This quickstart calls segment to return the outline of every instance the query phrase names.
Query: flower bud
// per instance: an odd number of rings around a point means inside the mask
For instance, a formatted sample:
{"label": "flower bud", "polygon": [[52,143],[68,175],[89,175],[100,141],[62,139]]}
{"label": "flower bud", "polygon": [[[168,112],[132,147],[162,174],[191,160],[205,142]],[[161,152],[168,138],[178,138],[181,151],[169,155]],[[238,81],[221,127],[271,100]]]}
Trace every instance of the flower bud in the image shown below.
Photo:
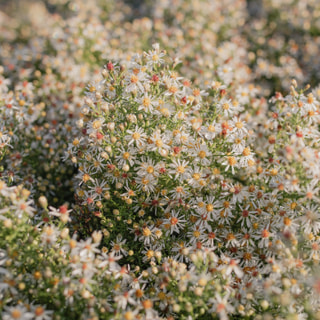
{"label": "flower bud", "polygon": [[41,205],[42,208],[46,209],[48,205],[48,202],[46,197],[44,196],[40,196],[38,200],[40,205]]}

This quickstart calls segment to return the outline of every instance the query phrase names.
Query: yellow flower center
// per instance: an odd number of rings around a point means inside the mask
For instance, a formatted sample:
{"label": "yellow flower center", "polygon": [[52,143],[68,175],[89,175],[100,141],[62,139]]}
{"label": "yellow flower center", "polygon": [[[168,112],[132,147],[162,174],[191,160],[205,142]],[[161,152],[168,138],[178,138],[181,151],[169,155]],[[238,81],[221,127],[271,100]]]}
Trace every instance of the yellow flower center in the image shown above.
{"label": "yellow flower center", "polygon": [[170,220],[171,225],[176,225],[178,223],[178,219],[176,217],[172,217]]}
{"label": "yellow flower center", "polygon": [[22,315],[20,310],[16,309],[15,309],[11,311],[11,315],[13,319],[19,319]]}
{"label": "yellow flower center", "polygon": [[228,162],[230,166],[234,166],[237,162],[235,158],[230,156],[229,158],[228,156]]}
{"label": "yellow flower center", "polygon": [[199,173],[195,173],[194,172],[193,177],[195,180],[199,180],[200,178],[200,174]]}
{"label": "yellow flower center", "polygon": [[193,232],[193,236],[196,238],[198,238],[200,236],[200,232],[197,230]]}
{"label": "yellow flower center", "polygon": [[177,92],[178,90],[178,88],[174,86],[172,86],[169,88],[169,92],[173,94]]}
{"label": "yellow flower center", "polygon": [[123,155],[123,159],[127,160],[128,158],[129,160],[130,154],[129,152],[128,152],[124,152]]}
{"label": "yellow flower center", "polygon": [[100,120],[95,120],[92,125],[93,128],[97,130],[98,129],[100,128],[102,124]]}
{"label": "yellow flower center", "polygon": [[214,208],[212,204],[207,204],[206,207],[206,211],[208,212],[212,212]]}
{"label": "yellow flower center", "polygon": [[177,168],[177,172],[180,173],[184,173],[185,171],[185,167],[181,166],[178,166]]}
{"label": "yellow flower center", "polygon": [[136,132],[132,134],[132,138],[135,140],[141,139],[140,138],[140,134],[137,132]]}
{"label": "yellow flower center", "polygon": [[163,145],[163,141],[161,139],[157,139],[155,142],[155,144],[157,147],[161,147]]}
{"label": "yellow flower center", "polygon": [[247,146],[245,149],[244,147],[243,153],[242,151],[243,156],[249,156],[250,154],[251,153],[249,148]]}
{"label": "yellow flower center", "polygon": [[36,316],[40,316],[44,313],[44,309],[40,306],[35,309],[35,314]]}
{"label": "yellow flower center", "polygon": [[206,156],[206,152],[202,150],[198,153],[198,156],[202,159],[204,159]]}
{"label": "yellow flower center", "polygon": [[145,107],[149,107],[151,103],[151,100],[147,97],[146,96],[143,100],[143,106]]}
{"label": "yellow flower center", "polygon": [[139,79],[138,78],[137,76],[133,75],[132,75],[130,79],[131,83],[137,83]]}
{"label": "yellow flower center", "polygon": [[146,238],[147,237],[151,235],[151,232],[149,228],[145,227],[143,230],[143,234]]}
{"label": "yellow flower center", "polygon": [[168,108],[161,108],[160,110],[161,114],[165,117],[169,117],[170,113]]}
{"label": "yellow flower center", "polygon": [[154,168],[152,166],[148,166],[147,170],[146,171],[150,174],[152,174],[154,172]]}
{"label": "yellow flower center", "polygon": [[239,129],[243,128],[243,123],[239,121],[235,123],[235,126]]}

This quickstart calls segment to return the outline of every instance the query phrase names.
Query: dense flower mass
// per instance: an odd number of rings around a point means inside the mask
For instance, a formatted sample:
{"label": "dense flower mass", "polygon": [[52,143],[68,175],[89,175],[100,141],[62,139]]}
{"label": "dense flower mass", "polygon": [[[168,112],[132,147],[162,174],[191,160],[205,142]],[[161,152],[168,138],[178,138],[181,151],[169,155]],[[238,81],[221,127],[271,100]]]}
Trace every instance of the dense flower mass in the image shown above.
{"label": "dense flower mass", "polygon": [[[215,230],[222,224],[233,225],[235,217],[232,212],[238,205],[227,191],[222,198],[221,194],[227,188],[222,185],[235,184],[236,171],[253,167],[255,163],[248,141],[250,137],[245,122],[239,114],[242,108],[236,99],[231,99],[224,93],[211,89],[207,92],[191,86],[190,81],[179,76],[170,65],[163,64],[164,54],[159,49],[157,44],[154,48],[142,56],[136,55],[126,69],[109,62],[102,72],[104,79],[89,86],[78,125],[82,131],[82,136],[70,143],[67,154],[79,165],[78,182],[80,187],[76,190],[80,206],[87,209],[89,216],[95,212],[103,226],[116,217],[113,228],[124,231],[129,228],[132,232],[124,232],[142,242],[146,254],[151,250],[165,250],[169,255],[173,254],[177,244],[185,241],[186,246],[198,246],[205,243],[209,233],[216,232],[218,237],[225,237],[224,230]],[[174,253],[178,258],[183,260],[182,254]]]}
{"label": "dense flower mass", "polygon": [[251,1],[238,0],[216,1],[201,0],[147,1],[18,0],[0,4],[0,316],[4,320],[23,319],[149,320],[198,319],[320,319],[320,279],[318,273],[320,257],[320,87],[319,61],[320,9],[318,1],[269,0]]}

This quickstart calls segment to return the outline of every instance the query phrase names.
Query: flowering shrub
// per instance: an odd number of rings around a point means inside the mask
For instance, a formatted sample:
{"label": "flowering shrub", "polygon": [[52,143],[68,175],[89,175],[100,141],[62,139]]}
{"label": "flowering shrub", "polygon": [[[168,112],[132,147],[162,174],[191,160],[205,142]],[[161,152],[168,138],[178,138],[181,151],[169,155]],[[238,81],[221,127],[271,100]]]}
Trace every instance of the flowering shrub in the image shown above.
{"label": "flowering shrub", "polygon": [[[318,167],[313,158],[309,158],[311,162],[303,162],[303,170],[296,159],[292,165],[277,157],[285,152],[278,148],[285,147],[286,140],[290,137],[291,144],[298,143],[295,149],[298,154],[306,152],[299,133],[290,133],[289,123],[298,123],[310,126],[314,120],[313,140],[307,140],[310,147],[318,141],[317,112],[319,104],[310,93],[307,98],[292,87],[292,94],[284,99],[278,94],[275,99],[283,109],[287,100],[291,111],[298,107],[292,118],[285,109],[280,111],[286,116],[278,126],[274,125],[275,114],[281,113],[274,112],[264,127],[276,132],[276,138],[266,131],[257,136],[256,147],[258,157],[256,162],[249,145],[254,135],[240,115],[241,107],[235,99],[229,99],[225,89],[204,91],[193,89],[189,81],[179,76],[165,61],[164,53],[155,47],[142,56],[136,55],[126,70],[109,62],[102,72],[104,79],[88,86],[86,104],[82,109],[83,117],[78,123],[83,135],[70,143],[68,154],[79,166],[77,194],[78,198],[80,230],[90,232],[95,228],[101,229],[104,235],[103,244],[116,255],[124,255],[127,262],[140,265],[156,260],[156,254],[160,252],[162,256],[171,256],[182,262],[189,263],[189,254],[198,250],[213,250],[234,267],[239,281],[244,287],[251,286],[252,277],[269,282],[270,268],[279,258],[282,264],[289,259],[295,265],[304,262],[289,250],[284,256],[281,251],[285,248],[287,239],[295,245],[303,246],[306,258],[315,238],[310,232],[318,232],[316,213],[318,206],[312,204],[311,197],[320,191],[317,187],[319,176],[311,167]],[[315,189],[298,196],[285,168],[293,170],[297,165],[307,188]],[[300,239],[299,223],[303,223],[305,240]],[[318,259],[314,251],[309,256],[311,260]],[[310,177],[311,172],[316,176]]]}
{"label": "flowering shrub", "polygon": [[[189,261],[188,265],[171,258],[164,258],[158,250],[144,271],[137,267],[131,270],[129,265],[119,266],[123,258],[114,251],[108,253],[105,248],[99,249],[102,233],[94,232],[90,238],[78,241],[75,235],[70,236],[65,224],[69,218],[70,212],[64,205],[57,209],[48,206],[46,198],[42,197],[38,199],[48,216],[47,223],[30,224],[37,213],[28,197],[31,192],[21,187],[8,187],[2,180],[0,184],[1,212],[0,227],[2,236],[1,241],[1,267],[0,271],[1,287],[2,315],[3,319],[64,319],[68,318],[89,319],[156,319],[177,317],[181,319],[205,319],[210,316],[227,320],[228,314],[249,315],[260,314],[283,316],[289,315],[286,319],[304,311],[311,312],[308,302],[313,300],[308,293],[312,281],[302,260],[296,257],[298,242],[290,249],[278,241],[276,259],[271,259],[263,269],[266,276],[262,278],[251,272],[246,276],[234,260],[222,255],[218,258],[210,249],[199,249],[193,253],[185,252],[185,256]],[[318,279],[314,286],[315,300],[319,294]],[[245,285],[240,280],[245,278],[252,280]]]}
{"label": "flowering shrub", "polygon": [[[72,188],[71,179],[74,169],[70,166],[61,167],[63,152],[61,152],[66,141],[63,139],[71,128],[68,131],[68,125],[60,124],[55,117],[48,117],[44,98],[40,103],[34,93],[40,94],[29,81],[25,81],[17,84],[14,91],[9,91],[10,80],[1,76],[1,84],[0,111],[1,118],[0,123],[0,136],[1,134],[0,156],[2,160],[1,175],[7,182],[16,184],[23,183],[36,197],[43,193],[51,200],[56,200],[56,196],[58,196],[57,189],[63,190],[68,192]],[[63,199],[64,195],[59,197]]]}
{"label": "flowering shrub", "polygon": [[[228,193],[227,188],[237,188],[236,172],[239,168],[243,170],[254,165],[253,155],[247,142],[250,137],[244,121],[238,115],[241,107],[237,101],[228,97],[225,90],[211,90],[210,94],[197,88],[192,88],[190,81],[182,78],[169,65],[163,64],[165,54],[155,47],[142,57],[137,55],[125,71],[109,62],[103,71],[104,79],[98,83],[89,85],[86,101],[86,105],[82,108],[83,118],[77,123],[82,129],[83,135],[73,140],[69,147],[70,157],[79,164],[79,172],[78,176],[80,187],[77,191],[79,203],[89,216],[85,217],[89,219],[95,215],[103,226],[118,230],[122,235],[108,237],[118,252],[127,255],[126,248],[134,239],[141,243],[141,249],[137,248],[129,255],[140,257],[142,249],[147,261],[151,251],[162,250],[183,260],[183,256],[180,252],[183,246],[198,246],[202,244],[212,247],[219,237],[229,237],[225,230],[217,231],[219,225],[226,224],[232,226],[237,218],[232,212],[239,197]],[[129,228],[132,232],[125,232]]]}
{"label": "flowering shrub", "polygon": [[318,64],[319,6],[317,1],[231,1],[180,0],[155,2],[58,0],[35,1],[25,0],[0,3],[0,135],[0,319],[187,319],[320,319],[320,281],[318,273],[320,255],[319,230],[320,173],[319,130],[320,94]]}

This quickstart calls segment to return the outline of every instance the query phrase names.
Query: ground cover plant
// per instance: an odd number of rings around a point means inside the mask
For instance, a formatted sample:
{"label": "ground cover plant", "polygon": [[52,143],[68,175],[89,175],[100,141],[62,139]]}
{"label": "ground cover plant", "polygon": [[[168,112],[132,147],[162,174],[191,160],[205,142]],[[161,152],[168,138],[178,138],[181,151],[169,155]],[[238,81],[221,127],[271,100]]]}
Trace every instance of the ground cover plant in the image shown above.
{"label": "ground cover plant", "polygon": [[313,0],[249,1],[239,0],[217,1],[193,0],[157,1],[90,1],[75,0],[17,1],[1,2],[0,9],[0,312],[2,319],[126,319],[320,319],[320,158],[319,3]]}

